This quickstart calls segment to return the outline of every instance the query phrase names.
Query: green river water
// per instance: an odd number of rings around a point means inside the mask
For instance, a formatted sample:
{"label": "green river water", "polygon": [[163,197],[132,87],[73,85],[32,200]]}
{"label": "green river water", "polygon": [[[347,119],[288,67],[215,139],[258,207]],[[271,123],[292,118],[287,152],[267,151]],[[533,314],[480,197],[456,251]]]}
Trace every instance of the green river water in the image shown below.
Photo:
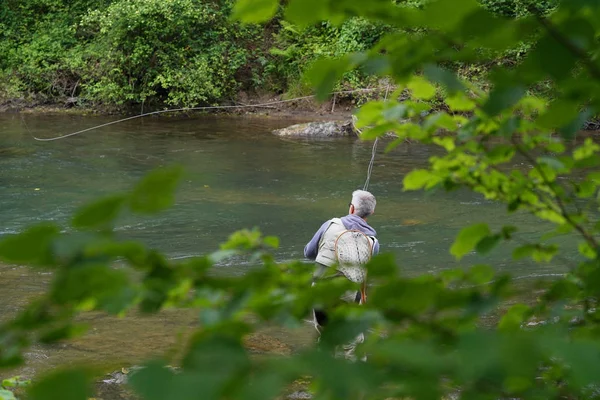
{"label": "green river water", "polygon": [[[270,131],[299,121],[272,118],[207,116],[137,119],[54,142],[36,142],[31,136],[46,137],[61,135],[110,121],[117,118],[80,116],[44,116],[5,114],[0,119],[0,236],[20,231],[29,224],[49,219],[67,226],[69,214],[79,206],[100,196],[128,189],[147,172],[158,166],[180,163],[185,167],[186,176],[179,188],[175,206],[168,211],[149,218],[127,216],[118,221],[117,230],[122,238],[140,240],[162,251],[175,260],[211,252],[234,231],[241,228],[259,227],[265,234],[279,236],[282,245],[274,254],[281,261],[301,258],[304,246],[325,219],[345,215],[352,190],[363,187],[373,143],[349,139],[333,140],[292,140],[275,137]],[[519,240],[534,240],[549,227],[526,215],[507,215],[504,207],[467,191],[429,194],[402,191],[402,177],[411,170],[426,165],[427,158],[439,150],[416,144],[404,144],[389,153],[383,153],[384,145],[379,145],[369,188],[377,197],[377,211],[368,221],[378,232],[382,252],[393,252],[402,273],[409,275],[435,272],[458,265],[449,254],[449,247],[460,228],[471,223],[488,222],[492,228],[511,223],[520,225]],[[133,316],[123,320],[93,313],[82,318],[90,323],[90,331],[82,338],[50,347],[34,347],[28,355],[28,364],[17,372],[29,375],[46,368],[72,362],[134,362],[163,351],[176,342],[176,333],[194,324],[195,313],[188,311],[169,310],[152,317]],[[7,319],[34,296],[43,292],[51,277],[49,273],[13,265],[0,265],[0,319]],[[511,261],[511,252],[515,245],[503,244],[485,258],[472,254],[465,257],[460,266],[484,262],[522,279],[561,274],[576,260],[576,253],[548,264],[536,264],[528,260]],[[266,327],[265,333],[292,349],[312,341],[312,328],[292,332]],[[248,265],[243,259],[218,267],[231,274],[243,274]],[[575,241],[562,238],[560,244],[570,247]]]}

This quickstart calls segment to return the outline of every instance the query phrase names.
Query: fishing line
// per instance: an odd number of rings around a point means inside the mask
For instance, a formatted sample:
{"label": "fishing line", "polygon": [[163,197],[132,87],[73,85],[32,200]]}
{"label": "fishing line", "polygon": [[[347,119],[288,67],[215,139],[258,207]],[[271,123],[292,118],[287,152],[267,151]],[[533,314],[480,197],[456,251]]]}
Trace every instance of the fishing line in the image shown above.
{"label": "fishing line", "polygon": [[306,96],[298,98],[254,105],[233,105],[211,106],[194,107],[163,110],[155,111],[137,115],[113,121],[75,132],[60,136],[49,138],[40,138],[33,136],[34,139],[38,141],[52,141],[66,138],[84,133],[93,130],[119,123],[152,115],[154,115],[171,112],[193,111],[217,109],[230,109],[239,108],[258,107],[305,99],[310,98],[314,96]]}
{"label": "fishing line", "polygon": [[[113,121],[71,133],[51,138],[40,138],[33,136],[36,141],[44,141],[42,142],[52,141],[74,136],[93,130],[123,122],[148,116],[172,112],[196,111],[207,110],[230,109],[237,109],[248,108],[263,107],[312,98],[316,95],[309,95],[290,99],[280,100],[257,104],[209,106],[190,107],[162,110],[145,113]],[[348,94],[352,93],[377,91],[382,88],[366,88],[364,89],[359,89],[333,92],[329,94]]]}
{"label": "fishing line", "polygon": [[33,133],[27,124],[25,119],[22,113],[21,115],[21,121],[25,127],[28,133],[33,136]]}
{"label": "fishing line", "polygon": [[376,138],[373,145],[371,158],[370,161],[367,172],[367,176],[363,189],[364,190],[366,191],[370,182],[370,178],[372,173],[373,166],[376,152],[378,141],[379,138]]}
{"label": "fishing line", "polygon": [[[264,107],[313,98],[316,95],[310,95],[294,98],[274,101],[257,104],[237,105],[205,106],[177,108],[143,113],[102,124],[67,134],[49,138],[41,138],[37,137],[32,134],[33,139],[37,141],[46,142],[63,139],[108,126],[152,115],[156,115],[173,112],[198,111],[207,110],[230,109],[236,109]],[[379,138],[376,138],[373,145],[371,157],[367,171],[367,175],[363,190],[367,190],[370,182],[377,146]],[[331,95],[376,91],[382,88],[366,88],[360,89],[332,92]],[[384,100],[387,100],[389,89],[389,84],[386,88]],[[355,127],[359,134],[363,132]]]}

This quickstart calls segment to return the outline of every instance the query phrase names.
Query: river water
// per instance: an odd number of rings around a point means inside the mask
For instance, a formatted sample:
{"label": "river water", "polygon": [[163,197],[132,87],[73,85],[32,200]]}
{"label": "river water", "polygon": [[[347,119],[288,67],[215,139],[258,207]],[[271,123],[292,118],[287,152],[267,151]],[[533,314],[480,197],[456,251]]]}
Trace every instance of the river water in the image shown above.
{"label": "river water", "polygon": [[[270,131],[299,121],[261,117],[236,117],[210,116],[145,118],[126,122],[58,141],[38,142],[31,138],[57,136],[107,122],[117,118],[81,116],[44,116],[4,114],[0,119],[0,236],[20,231],[29,224],[49,219],[67,226],[70,213],[83,204],[100,196],[130,189],[145,173],[156,167],[177,163],[185,167],[186,175],[177,193],[176,203],[172,209],[153,217],[124,216],[116,228],[122,238],[140,240],[162,251],[173,259],[191,257],[213,251],[236,229],[258,227],[265,234],[279,236],[282,245],[274,254],[281,261],[301,258],[304,246],[325,219],[345,215],[352,190],[363,187],[373,143],[349,139],[333,140],[287,140],[271,135]],[[368,221],[378,232],[382,252],[393,252],[402,273],[409,275],[435,272],[458,265],[449,253],[449,248],[460,227],[486,221],[494,228],[511,223],[520,225],[519,241],[535,240],[550,227],[525,214],[507,215],[504,207],[467,191],[427,193],[402,191],[402,177],[412,169],[425,166],[428,158],[438,150],[422,145],[406,143],[386,154],[379,145],[369,188],[377,197],[377,211]],[[116,362],[135,361],[164,350],[175,343],[177,331],[193,324],[193,313],[171,310],[154,317],[109,318],[95,313],[85,316],[92,328],[84,338],[51,347],[35,347],[28,356],[28,365],[19,372],[27,374],[56,365],[81,361]],[[17,266],[0,265],[0,313],[2,319],[10,317],[32,297],[42,292],[51,278],[49,274]],[[575,262],[576,254],[545,264],[536,264],[527,260],[511,261],[511,252],[516,244],[502,244],[486,257],[470,254],[459,265],[487,262],[499,271],[509,271],[521,279],[562,273]],[[312,340],[307,330],[290,333],[272,328],[268,333],[292,348]],[[232,274],[242,274],[248,266],[242,261],[219,267]],[[568,237],[559,243],[569,247],[574,241]]]}

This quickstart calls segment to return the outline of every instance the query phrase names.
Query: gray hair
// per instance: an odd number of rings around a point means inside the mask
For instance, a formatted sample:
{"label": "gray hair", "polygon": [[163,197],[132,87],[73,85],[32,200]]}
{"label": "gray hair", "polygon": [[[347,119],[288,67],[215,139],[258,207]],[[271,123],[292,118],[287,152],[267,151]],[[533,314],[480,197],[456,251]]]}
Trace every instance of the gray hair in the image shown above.
{"label": "gray hair", "polygon": [[357,190],[352,193],[352,204],[355,208],[355,212],[359,217],[364,218],[374,213],[376,205],[376,200],[374,195],[369,192],[362,190]]}

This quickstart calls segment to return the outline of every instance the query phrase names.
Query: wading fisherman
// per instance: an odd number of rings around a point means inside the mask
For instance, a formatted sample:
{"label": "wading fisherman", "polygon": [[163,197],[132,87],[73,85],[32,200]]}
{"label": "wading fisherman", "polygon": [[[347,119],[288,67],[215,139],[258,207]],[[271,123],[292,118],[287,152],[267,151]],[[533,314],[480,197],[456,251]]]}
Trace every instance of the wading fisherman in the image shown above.
{"label": "wading fisherman", "polygon": [[[367,262],[369,258],[379,252],[379,243],[376,237],[376,232],[367,222],[367,218],[374,213],[376,204],[375,196],[369,192],[361,190],[357,190],[352,193],[352,200],[349,204],[349,214],[341,218],[335,218],[325,221],[304,249],[304,256],[316,262],[313,278],[313,286],[317,280],[339,278],[348,279],[358,284],[357,290],[353,290],[344,294],[342,300],[346,302],[364,303],[366,299],[366,272],[361,273],[361,265]],[[313,310],[313,321],[317,330],[320,335],[327,322],[327,312],[323,310]],[[355,341],[343,346],[346,358],[354,358],[354,350],[356,345],[365,341],[362,333]],[[357,253],[356,249],[364,249]],[[347,269],[343,265],[348,265]],[[344,258],[343,262],[340,258]]]}

